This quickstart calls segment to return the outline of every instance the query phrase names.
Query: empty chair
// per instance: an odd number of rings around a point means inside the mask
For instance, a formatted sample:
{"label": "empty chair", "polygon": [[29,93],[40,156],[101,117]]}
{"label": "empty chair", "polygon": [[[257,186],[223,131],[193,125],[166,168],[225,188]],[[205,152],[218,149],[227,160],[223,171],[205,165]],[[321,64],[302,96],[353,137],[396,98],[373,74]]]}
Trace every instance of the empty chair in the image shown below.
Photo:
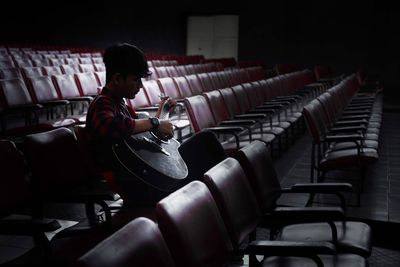
{"label": "empty chair", "polygon": [[174,267],[175,265],[171,255],[163,237],[156,223],[148,219],[141,217],[130,222],[125,226],[97,245],[79,259],[80,266],[93,267],[114,267],[137,266],[164,267]]}
{"label": "empty chair", "polygon": [[65,58],[64,60],[65,64],[72,65],[76,65],[80,64],[79,58]]}
{"label": "empty chair", "polygon": [[86,57],[80,57],[79,60],[80,64],[92,64],[92,60],[90,56]]}
{"label": "empty chair", "polygon": [[91,72],[95,72],[96,70],[95,71],[95,66],[91,63],[87,64],[79,64],[79,66],[81,70],[82,73]]}
{"label": "empty chair", "polygon": [[44,76],[43,71],[41,67],[23,67],[22,69],[21,67],[21,72],[24,78],[24,79],[37,77]]}
{"label": "empty chair", "polygon": [[93,64],[94,66],[96,71],[99,72],[103,72],[107,69],[105,69],[105,64],[103,63],[95,63]]}
{"label": "empty chair", "polygon": [[187,79],[183,76],[179,76],[181,77],[175,77],[173,78],[179,91],[182,98],[189,97],[193,95],[190,84],[189,84]]}
{"label": "empty chair", "polygon": [[205,91],[197,75],[196,74],[192,74],[190,75],[186,75],[185,77],[190,85],[190,90],[191,88],[192,95],[198,95]]}
{"label": "empty chair", "polygon": [[[328,266],[366,266],[365,259],[356,255],[316,255],[319,254],[334,254],[334,249],[330,244],[323,242],[286,242],[264,241],[252,242],[249,246],[239,250],[235,248],[231,237],[230,230],[225,222],[209,189],[202,182],[194,181],[184,187],[172,193],[157,204],[156,209],[157,222],[177,266],[226,266],[236,253],[248,253],[252,256],[257,255],[264,255],[262,266],[312,266],[313,261],[322,267],[324,262]],[[238,213],[235,222],[241,232],[236,234],[244,239],[246,232],[252,227],[246,224],[249,220]],[[295,257],[274,257],[274,255],[297,256]],[[245,207],[248,203],[239,203],[240,207]]]}
{"label": "empty chair", "polygon": [[61,65],[60,67],[64,75],[65,74],[70,74],[81,73],[81,70],[78,64],[69,64],[67,65]]}
{"label": "empty chair", "polygon": [[[179,152],[182,158],[185,162],[188,168],[188,175],[185,180],[187,184],[188,183],[194,180],[203,180],[203,176],[205,172],[227,157],[222,146],[219,141],[215,134],[209,131],[201,131],[194,134],[184,141],[179,148]],[[197,151],[194,154],[193,151]]]}
{"label": "empty chair", "polygon": [[0,69],[0,79],[21,79],[23,78],[21,73],[19,69],[17,68],[10,68],[6,69]]}
{"label": "empty chair", "polygon": [[[252,189],[243,169],[237,160],[232,158],[227,158],[204,174],[204,182],[210,190],[222,216],[228,231],[234,248],[238,249],[246,244],[248,237],[252,238],[251,234],[255,231],[261,220],[261,211],[258,205]],[[304,208],[300,210],[297,208],[281,208],[280,210],[276,210],[272,218],[276,223],[279,214],[283,214],[282,218],[286,218],[285,223],[289,223],[291,216],[295,221],[304,219],[308,220],[325,221],[329,222],[331,219],[326,215],[337,211],[340,215],[340,209],[336,208],[324,208],[316,210],[312,208],[315,214],[313,219],[310,215],[310,208]],[[341,259],[349,260],[348,264],[351,262],[358,264],[366,264],[365,259],[359,255],[345,254],[337,254],[321,257],[322,261],[330,264],[335,263],[339,265],[345,264]],[[330,241],[331,231],[328,226],[327,231],[329,237],[325,240],[317,235],[315,239],[308,238],[292,240],[286,238],[285,241],[293,242],[292,241],[305,243],[319,241]],[[311,259],[295,259],[299,261],[294,266],[301,266],[300,262],[307,262]],[[307,232],[301,231],[300,234],[308,235]],[[300,218],[307,215],[308,213],[308,218]],[[322,215],[318,219],[318,213]]]}
{"label": "empty chair", "polygon": [[157,66],[159,67],[155,67],[155,71],[157,72],[157,76],[158,78],[162,78],[169,77],[169,74],[165,66]]}
{"label": "empty chair", "polygon": [[211,91],[217,89],[217,86],[214,85],[213,82],[207,73],[198,73],[197,76],[200,81],[202,85],[203,91],[206,92]]}
{"label": "empty chair", "polygon": [[[336,195],[341,202],[342,209],[346,209],[346,204],[344,200],[343,192],[352,192],[351,186],[345,183],[309,184],[295,184],[289,188],[281,188],[273,163],[269,155],[267,147],[261,142],[255,141],[249,145],[238,151],[238,159],[246,174],[256,198],[262,214],[271,214],[278,205],[278,200],[281,195],[293,193],[305,193],[310,194],[310,200],[312,200],[313,194],[331,194]],[[343,221],[334,221],[334,225],[337,232],[337,240],[336,244],[338,252],[359,254],[364,257],[370,256],[371,252],[371,228],[366,223],[344,219]],[[276,238],[280,240],[301,241],[309,240],[312,241],[328,241],[332,240],[331,226],[326,223],[316,222],[318,223],[312,223],[294,224],[284,227],[278,231]]]}
{"label": "empty chair", "polygon": [[106,83],[106,72],[104,71],[98,71],[94,72],[100,86],[100,87],[104,87]]}
{"label": "empty chair", "polygon": [[[54,231],[62,226],[55,220],[50,219],[46,219],[24,215],[28,211],[32,213],[32,193],[30,189],[30,185],[27,179],[28,171],[23,154],[20,152],[12,141],[4,140],[0,140],[0,168],[2,174],[0,180],[0,218],[0,234],[12,236],[31,236],[33,238],[37,252],[43,258],[49,255],[49,242],[44,232]],[[23,256],[18,254],[8,253],[5,247],[0,249],[2,255],[1,264],[10,263],[18,257]],[[26,264],[28,262],[21,262]]]}
{"label": "empty chair", "polygon": [[[318,100],[314,100],[304,107],[303,112],[309,132],[312,138],[311,164],[310,168],[311,172],[310,178],[313,182],[316,171],[316,181],[319,182],[324,181],[326,172],[333,170],[340,170],[357,169],[360,173],[358,187],[357,203],[360,204],[360,199],[366,170],[368,165],[374,162],[379,158],[376,149],[370,148],[365,148],[361,145],[364,139],[361,134],[353,135],[331,136],[325,136],[322,130],[325,127],[321,112],[319,108],[320,103]],[[344,142],[353,142],[356,147],[352,148],[339,150],[331,149],[329,145],[333,142],[337,144]]]}
{"label": "empty chair", "polygon": [[75,73],[74,76],[80,90],[82,96],[94,96],[98,94],[100,89],[99,87],[100,85],[94,73],[92,72],[88,72],[84,73]]}
{"label": "empty chair", "polygon": [[[82,149],[72,131],[67,128],[59,128],[54,130],[42,133],[28,135],[24,137],[25,151],[26,160],[31,171],[32,181],[35,189],[35,196],[37,203],[80,203],[85,205],[86,209],[86,214],[89,224],[83,225],[81,229],[89,230],[101,224],[96,215],[94,208],[95,204],[99,205],[105,213],[105,225],[111,228],[111,213],[105,200],[115,201],[115,194],[107,186],[103,180],[97,177],[97,173],[93,173]],[[37,210],[38,214],[44,211]]]}
{"label": "empty chair", "polygon": [[61,68],[58,66],[43,66],[42,69],[44,75],[47,76],[59,75],[62,74]]}

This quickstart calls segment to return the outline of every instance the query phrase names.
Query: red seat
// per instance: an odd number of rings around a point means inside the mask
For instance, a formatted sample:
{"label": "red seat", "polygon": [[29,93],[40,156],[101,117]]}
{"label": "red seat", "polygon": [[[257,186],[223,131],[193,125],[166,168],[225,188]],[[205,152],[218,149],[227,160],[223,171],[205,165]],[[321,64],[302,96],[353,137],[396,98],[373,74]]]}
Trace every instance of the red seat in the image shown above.
{"label": "red seat", "polygon": [[174,267],[175,265],[171,255],[163,237],[156,223],[146,218],[135,219],[87,252],[79,259],[80,266],[93,267],[112,267],[141,266]]}

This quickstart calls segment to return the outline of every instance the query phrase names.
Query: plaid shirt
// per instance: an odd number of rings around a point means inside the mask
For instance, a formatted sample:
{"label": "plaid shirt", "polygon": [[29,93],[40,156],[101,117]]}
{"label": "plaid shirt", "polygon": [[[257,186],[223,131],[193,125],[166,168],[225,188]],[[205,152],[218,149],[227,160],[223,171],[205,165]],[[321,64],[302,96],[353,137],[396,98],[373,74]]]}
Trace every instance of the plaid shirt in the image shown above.
{"label": "plaid shirt", "polygon": [[135,126],[135,121],[136,115],[134,111],[127,106],[122,98],[116,97],[108,88],[103,88],[102,92],[94,100],[89,107],[86,119],[86,127],[88,135],[90,149],[97,166],[101,166],[102,168],[109,169],[111,163],[110,158],[112,154],[111,145],[125,137],[132,134]]}

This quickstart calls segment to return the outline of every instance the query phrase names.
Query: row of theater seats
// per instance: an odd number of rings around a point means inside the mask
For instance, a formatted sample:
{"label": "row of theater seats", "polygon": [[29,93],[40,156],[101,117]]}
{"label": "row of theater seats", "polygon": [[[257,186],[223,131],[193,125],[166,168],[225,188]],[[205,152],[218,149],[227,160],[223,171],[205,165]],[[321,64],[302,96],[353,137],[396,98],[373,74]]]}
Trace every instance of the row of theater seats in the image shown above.
{"label": "row of theater seats", "polygon": [[245,82],[232,86],[205,92],[201,94],[185,98],[185,106],[194,132],[205,130],[211,130],[220,136],[224,148],[228,154],[234,155],[236,151],[254,140],[261,140],[270,146],[271,153],[273,152],[275,143],[279,154],[282,149],[282,140],[288,146],[304,129],[301,111],[302,107],[317,95],[324,89],[324,84],[314,83],[310,70],[305,70],[289,74],[277,76],[273,78]]}
{"label": "row of theater seats", "polygon": [[312,138],[311,169],[310,177],[311,181],[321,182],[324,181],[326,173],[331,170],[356,168],[360,171],[358,187],[358,199],[357,204],[360,205],[360,194],[361,194],[367,167],[378,159],[379,137],[380,129],[382,121],[382,110],[383,106],[381,94],[371,93],[360,93],[363,83],[360,73],[350,75],[305,106],[303,111],[310,134]]}
{"label": "row of theater seats", "polygon": [[[51,113],[55,105],[71,106],[71,114],[73,114],[72,104],[78,101],[90,102],[92,96],[97,95],[100,87],[104,85],[105,81],[105,72],[87,72],[82,73],[54,75],[50,77],[38,74],[25,79],[25,83],[20,79],[12,79],[0,80],[0,87],[2,91],[0,104],[2,108],[3,132],[7,130],[6,117],[10,114],[19,112],[25,115],[27,122],[32,115],[30,111],[39,109],[43,106]],[[215,72],[188,75],[183,77],[167,78],[160,79],[165,94],[177,99],[182,99],[186,96],[200,93],[211,85],[220,88],[225,85],[221,85],[219,74]],[[159,96],[161,92],[157,82],[153,80],[144,81],[144,90],[132,101],[127,101],[135,109],[152,108],[159,102]],[[256,68],[247,70],[245,69],[229,72],[222,78],[227,79],[233,79],[223,82],[231,84],[236,84],[242,80],[246,81],[249,79],[247,72],[252,79],[257,79],[262,74],[262,70]],[[73,118],[78,122],[83,123],[84,115]],[[58,126],[67,126],[59,122]],[[34,126],[35,122],[26,123]],[[200,84],[199,76],[204,85]]]}
{"label": "row of theater seats", "polygon": [[[0,181],[4,191],[1,209],[0,232],[4,234],[33,235],[38,248],[42,249],[41,263],[62,265],[74,264],[77,259],[85,266],[125,266],[130,263],[145,266],[223,266],[235,253],[250,255],[250,267],[256,260],[254,255],[265,255],[263,266],[299,266],[304,263],[306,267],[315,262],[319,266],[366,266],[366,259],[371,253],[371,234],[369,226],[364,223],[347,220],[345,216],[345,202],[339,207],[319,208],[277,207],[277,198],[283,193],[338,193],[342,191],[351,191],[351,185],[343,183],[297,185],[284,189],[280,187],[267,147],[263,142],[255,141],[241,149],[236,160],[227,156],[213,133],[204,131],[193,136],[180,146],[181,152],[193,177],[179,186],[177,190],[159,202],[156,208],[147,210],[126,207],[113,215],[106,201],[115,199],[115,194],[102,187],[99,178],[93,179],[89,163],[82,148],[72,132],[64,127],[56,130],[25,137],[24,154],[20,153],[11,141],[0,141],[0,162],[3,175]],[[62,230],[49,242],[44,233],[61,228],[57,220],[46,219],[42,205],[47,202],[74,203],[85,203],[90,225],[80,224]],[[6,217],[22,208],[33,206],[33,220]],[[262,241],[254,234],[257,227],[271,228],[271,238],[279,241]],[[95,203],[100,205],[106,213],[104,224],[98,221],[93,207]],[[132,220],[143,215],[157,222],[158,226],[147,219]],[[295,258],[278,258],[270,256],[295,256]],[[193,155],[195,149],[198,155]]]}

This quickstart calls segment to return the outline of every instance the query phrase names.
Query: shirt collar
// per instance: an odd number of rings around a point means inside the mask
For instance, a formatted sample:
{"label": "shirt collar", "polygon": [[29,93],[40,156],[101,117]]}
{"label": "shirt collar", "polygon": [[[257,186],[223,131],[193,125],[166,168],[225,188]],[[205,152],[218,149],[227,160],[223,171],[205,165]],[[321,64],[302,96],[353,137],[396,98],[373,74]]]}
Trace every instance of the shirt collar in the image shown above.
{"label": "shirt collar", "polygon": [[107,88],[108,87],[103,87],[103,88],[100,94],[102,95],[106,95],[112,98],[114,101],[119,102],[124,102],[123,98],[120,97],[114,94],[111,89]]}

